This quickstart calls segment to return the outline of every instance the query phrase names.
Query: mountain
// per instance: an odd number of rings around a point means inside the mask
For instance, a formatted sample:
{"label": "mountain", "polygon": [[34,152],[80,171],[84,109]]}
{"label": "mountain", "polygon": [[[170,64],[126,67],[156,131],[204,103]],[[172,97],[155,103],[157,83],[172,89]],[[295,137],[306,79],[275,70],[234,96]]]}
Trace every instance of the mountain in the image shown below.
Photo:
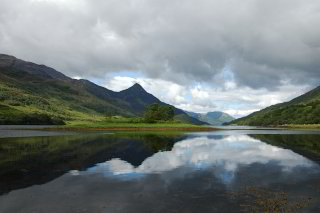
{"label": "mountain", "polygon": [[[171,105],[162,102],[157,98],[151,94],[146,92],[143,87],[140,84],[136,83],[134,85],[127,89],[120,91],[117,95],[118,98],[125,101],[129,103],[129,107],[139,114],[143,114],[145,110],[146,106],[148,106],[154,103],[157,103],[161,105],[165,105],[169,106]],[[176,115],[182,114],[185,115],[186,113],[182,110],[174,107],[174,111]]]}
{"label": "mountain", "polygon": [[282,125],[289,124],[320,124],[320,86],[290,101],[274,105],[253,113],[245,117],[237,119],[227,124],[258,126]]}
{"label": "mountain", "polygon": [[223,112],[217,111],[205,113],[197,113],[185,111],[188,115],[199,120],[203,122],[209,123],[209,124],[218,126],[230,121],[234,120],[234,118],[228,114]]}
{"label": "mountain", "polygon": [[[37,123],[52,123],[71,120],[101,120],[107,115],[120,115],[128,117],[137,117],[142,116],[147,106],[154,103],[162,105],[168,105],[149,93],[145,91],[141,85],[136,84],[125,90],[118,92],[113,91],[95,84],[87,80],[81,79],[79,80],[73,79],[47,66],[24,61],[8,55],[0,54],[0,124],[13,124],[22,123],[26,124]],[[173,108],[178,119],[186,116],[189,123],[200,124],[206,124],[190,117],[179,108]],[[185,121],[187,120],[179,119]]]}

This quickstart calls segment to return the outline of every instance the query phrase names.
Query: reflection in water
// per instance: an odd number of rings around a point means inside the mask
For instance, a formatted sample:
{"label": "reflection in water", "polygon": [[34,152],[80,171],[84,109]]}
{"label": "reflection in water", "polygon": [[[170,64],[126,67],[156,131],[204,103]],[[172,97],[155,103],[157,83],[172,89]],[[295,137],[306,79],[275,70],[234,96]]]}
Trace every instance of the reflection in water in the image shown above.
{"label": "reflection in water", "polygon": [[84,170],[98,163],[115,158],[120,158],[131,163],[132,165],[137,166],[141,164],[147,157],[160,150],[167,150],[171,149],[174,143],[185,138],[179,135],[168,137],[147,134],[141,135],[123,135],[120,137],[108,134],[91,134],[89,135],[63,136],[55,137],[39,137],[17,138],[8,138],[0,139],[0,195],[15,189],[27,187],[36,184],[43,184],[58,177],[71,170]]}
{"label": "reflection in water", "polygon": [[320,163],[320,136],[318,135],[310,134],[288,135],[275,134],[271,135],[264,134],[258,135],[254,134],[256,135],[249,135],[252,137],[260,140],[271,145],[289,149],[306,156],[311,159],[319,163]]}
{"label": "reflection in water", "polygon": [[[197,135],[167,137],[152,135],[93,136],[86,139],[75,141],[87,141],[78,146],[78,152],[85,156],[75,162],[82,163],[83,167],[70,166],[67,173],[44,184],[13,191],[0,197],[0,212],[236,212],[243,211],[296,212],[320,212],[319,206],[320,182],[320,170],[319,165],[308,159],[289,150],[270,145],[262,142],[256,138],[245,135],[234,135],[224,136],[195,134]],[[106,157],[99,159],[94,166],[86,160],[101,154]],[[86,155],[84,149],[89,144],[95,148],[90,155]],[[56,153],[72,153],[69,148],[65,148]],[[76,156],[72,155],[73,163]]]}
{"label": "reflection in water", "polygon": [[197,137],[184,140],[174,145],[171,151],[167,151],[159,152],[145,159],[140,165],[136,167],[129,163],[118,158],[102,163],[86,171],[75,174],[102,173],[108,176],[112,175],[137,174],[161,173],[175,169],[179,167],[188,167],[191,173],[196,169],[206,169],[212,167],[219,168],[217,176],[225,182],[230,183],[239,166],[254,164],[266,164],[271,163],[280,167],[282,171],[290,171],[297,167],[311,167],[316,165],[313,162],[289,150],[284,149],[272,146],[261,142],[248,136],[243,135],[241,136],[231,136],[220,139],[207,139],[210,137]]}

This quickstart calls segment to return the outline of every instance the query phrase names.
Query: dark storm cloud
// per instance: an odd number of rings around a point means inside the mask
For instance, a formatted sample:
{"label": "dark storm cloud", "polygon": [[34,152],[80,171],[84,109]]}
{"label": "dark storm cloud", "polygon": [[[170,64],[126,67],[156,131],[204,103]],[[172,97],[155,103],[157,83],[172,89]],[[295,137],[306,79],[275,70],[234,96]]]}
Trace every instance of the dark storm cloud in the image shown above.
{"label": "dark storm cloud", "polygon": [[103,76],[107,73],[124,70],[140,70],[150,77],[168,79],[184,85],[193,81],[213,83],[215,77],[226,69],[232,70],[236,83],[254,88],[276,88],[284,82],[290,82],[296,84],[318,84],[320,76],[320,2],[316,0],[281,0],[275,1],[253,0],[240,1],[236,0],[213,1],[209,0],[125,0],[121,1],[111,0],[41,0],[27,1],[1,0],[0,17],[0,51],[40,63],[45,63],[73,76]]}

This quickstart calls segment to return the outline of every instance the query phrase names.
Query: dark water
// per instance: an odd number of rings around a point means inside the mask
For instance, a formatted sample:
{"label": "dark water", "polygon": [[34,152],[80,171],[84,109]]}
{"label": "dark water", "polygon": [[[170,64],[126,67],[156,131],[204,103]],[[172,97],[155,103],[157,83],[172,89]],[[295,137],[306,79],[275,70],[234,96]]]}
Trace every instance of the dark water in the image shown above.
{"label": "dark water", "polygon": [[68,135],[72,135],[76,133],[70,132],[65,132],[45,131],[40,130],[38,129],[49,128],[53,128],[57,126],[51,125],[0,125],[0,138],[18,137],[22,137],[41,136],[49,136]]}
{"label": "dark water", "polygon": [[109,134],[89,134],[62,136],[11,138],[0,138],[0,212],[121,212],[316,212],[320,212],[320,135],[316,132],[265,130],[242,130],[240,131],[225,131],[210,133],[166,134],[143,133]]}

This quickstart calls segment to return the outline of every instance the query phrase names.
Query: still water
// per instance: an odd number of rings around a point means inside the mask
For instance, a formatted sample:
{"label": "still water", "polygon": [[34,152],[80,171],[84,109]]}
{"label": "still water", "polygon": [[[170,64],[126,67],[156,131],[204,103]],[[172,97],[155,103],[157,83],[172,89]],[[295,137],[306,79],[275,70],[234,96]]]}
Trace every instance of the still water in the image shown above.
{"label": "still water", "polygon": [[320,212],[320,132],[302,131],[268,130],[227,130],[218,132],[181,134],[175,133],[158,134],[152,133],[102,133],[10,138],[0,138],[0,213],[15,212],[67,212],[166,212]]}

